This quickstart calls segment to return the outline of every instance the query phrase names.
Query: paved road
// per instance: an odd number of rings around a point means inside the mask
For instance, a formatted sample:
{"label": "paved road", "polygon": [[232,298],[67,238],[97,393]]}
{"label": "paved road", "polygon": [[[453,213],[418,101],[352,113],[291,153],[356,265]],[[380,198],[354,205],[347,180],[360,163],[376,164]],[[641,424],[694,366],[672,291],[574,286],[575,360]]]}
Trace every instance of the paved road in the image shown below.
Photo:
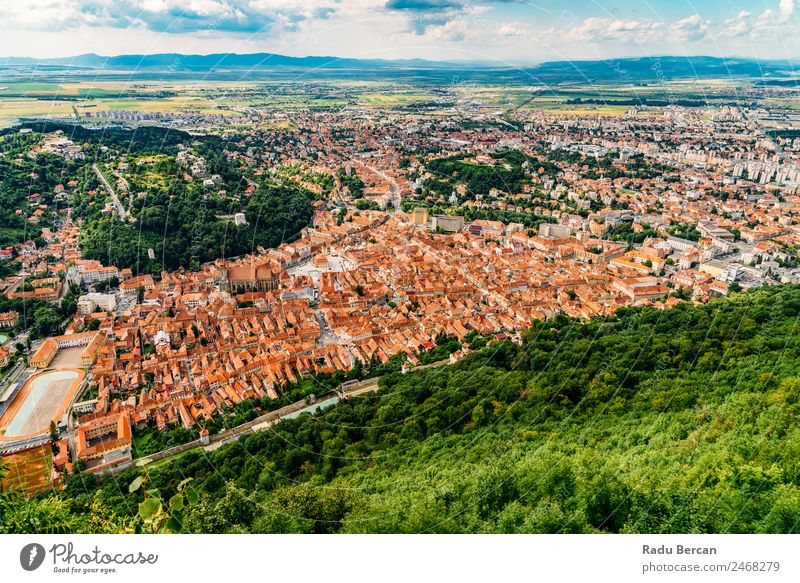
{"label": "paved road", "polygon": [[[213,436],[214,442],[206,446],[201,446],[198,441],[193,442],[128,462],[113,467],[102,473],[117,473],[135,467],[143,467],[152,463],[167,460],[192,450],[202,447],[206,451],[212,451],[227,443],[238,439],[243,435],[256,431],[263,430],[275,425],[288,416],[295,416],[307,411],[315,411],[327,403],[334,404],[343,398],[348,398],[361,395],[378,390],[380,377],[375,377],[352,384],[345,383],[338,388],[334,394],[309,404],[304,401],[299,401],[272,412],[268,413],[245,424],[225,431]],[[416,367],[414,371],[438,367],[448,364],[450,359],[440,361]]]}
{"label": "paved road", "polygon": [[111,196],[113,204],[121,220],[127,220],[130,216],[124,208],[115,191],[105,176],[100,170],[94,162],[92,168]]}

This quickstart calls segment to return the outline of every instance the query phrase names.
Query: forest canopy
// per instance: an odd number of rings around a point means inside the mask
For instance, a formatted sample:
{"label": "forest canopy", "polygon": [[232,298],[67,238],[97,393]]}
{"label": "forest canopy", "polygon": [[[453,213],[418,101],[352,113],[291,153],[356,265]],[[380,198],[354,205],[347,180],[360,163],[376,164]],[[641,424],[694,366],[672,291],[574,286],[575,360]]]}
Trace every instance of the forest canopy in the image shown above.
{"label": "forest canopy", "polygon": [[[683,302],[672,309],[622,308],[614,315],[583,322],[561,316],[531,325],[520,346],[508,340],[494,342],[451,366],[382,377],[380,393],[352,398],[312,416],[305,414],[212,451],[194,450],[148,473],[149,484],[166,498],[175,494],[188,476],[200,501],[183,515],[183,532],[439,532],[626,533],[710,532],[714,533],[797,532],[800,527],[800,423],[800,336],[796,327],[800,307],[800,286],[779,286],[737,294],[699,306]],[[41,495],[38,499],[0,501],[0,522],[9,532],[120,530],[137,529],[135,511],[141,492],[128,493],[140,469],[104,478],[82,473],[69,479],[64,492]],[[34,525],[25,517],[44,517]]]}

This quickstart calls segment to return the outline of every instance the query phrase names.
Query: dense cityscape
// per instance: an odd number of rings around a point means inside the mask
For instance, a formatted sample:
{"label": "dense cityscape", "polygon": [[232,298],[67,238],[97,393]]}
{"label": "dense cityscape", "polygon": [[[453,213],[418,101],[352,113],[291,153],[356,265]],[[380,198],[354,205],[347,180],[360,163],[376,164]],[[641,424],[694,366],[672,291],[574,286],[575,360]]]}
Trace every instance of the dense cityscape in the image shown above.
{"label": "dense cityscape", "polygon": [[[511,87],[523,100],[513,107],[499,105],[496,96],[506,90],[477,84],[367,82],[340,87],[334,82],[310,81],[289,90],[282,84],[203,87],[216,105],[160,110],[146,83],[132,88],[143,107],[114,109],[114,97],[77,99],[67,112],[16,119],[0,132],[1,219],[0,235],[0,447],[3,453],[3,483],[32,495],[99,496],[110,478],[233,449],[229,444],[336,409],[358,397],[453,367],[453,373],[505,351],[531,351],[545,337],[625,319],[676,318],[687,310],[741,309],[736,297],[769,304],[769,293],[792,293],[800,279],[800,147],[795,86],[735,81],[661,102],[651,95],[631,104],[617,98],[613,84],[579,98],[565,90],[555,106],[545,87]],[[485,424],[493,413],[479,403],[457,424],[467,431]],[[746,315],[731,336],[716,341],[723,349],[748,338],[745,327],[765,324]],[[497,416],[538,391],[530,386],[515,397],[490,398]],[[581,406],[595,398],[566,391],[542,403]],[[294,95],[291,105],[247,103],[266,95]],[[310,476],[321,470],[305,459],[284,472]],[[533,358],[519,370],[508,364],[507,376],[547,369]],[[583,390],[612,372],[601,368],[588,373]],[[123,518],[111,528],[124,532],[137,528]],[[346,439],[329,432],[314,447]],[[270,523],[262,528],[292,531],[295,526]],[[202,531],[208,525],[197,518],[186,523]],[[524,441],[543,438],[538,431],[526,431]],[[322,519],[314,518],[308,528],[319,532]],[[616,391],[604,405],[615,407]],[[650,528],[634,521],[632,531]]]}

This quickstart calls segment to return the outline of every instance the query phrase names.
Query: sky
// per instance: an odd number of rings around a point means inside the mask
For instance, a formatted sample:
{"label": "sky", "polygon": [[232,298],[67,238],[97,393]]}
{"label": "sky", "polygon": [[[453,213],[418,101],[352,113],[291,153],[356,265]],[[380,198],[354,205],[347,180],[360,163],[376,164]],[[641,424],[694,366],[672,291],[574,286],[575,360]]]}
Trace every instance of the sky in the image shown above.
{"label": "sky", "polygon": [[295,56],[318,55],[365,58],[423,58],[437,60],[493,61],[499,63],[532,63],[552,60],[601,59],[658,55],[701,55],[791,59],[800,57],[800,0],[287,0],[0,0],[0,56],[63,57],[86,53],[106,55],[175,52],[187,54],[271,52]]}

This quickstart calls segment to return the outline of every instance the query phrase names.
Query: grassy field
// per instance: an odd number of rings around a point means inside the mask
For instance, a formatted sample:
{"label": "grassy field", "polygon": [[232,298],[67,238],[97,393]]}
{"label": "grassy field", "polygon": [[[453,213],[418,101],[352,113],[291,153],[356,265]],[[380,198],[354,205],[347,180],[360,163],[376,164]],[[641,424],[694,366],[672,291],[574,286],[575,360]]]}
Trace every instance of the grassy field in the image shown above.
{"label": "grassy field", "polygon": [[[428,91],[400,86],[394,87],[385,83],[339,82],[326,84],[290,85],[283,83],[261,83],[255,84],[224,82],[151,83],[111,81],[94,82],[46,83],[11,82],[0,85],[0,124],[9,125],[22,117],[65,116],[73,113],[72,106],[76,105],[80,115],[107,110],[175,113],[186,112],[238,116],[237,112],[222,107],[250,107],[266,111],[275,111],[341,108],[354,101],[364,107],[399,107],[432,100],[437,96]],[[75,97],[74,101],[41,99],[47,97]]]}
{"label": "grassy field", "polygon": [[384,107],[395,107],[430,101],[436,97],[433,94],[422,91],[405,91],[399,90],[396,92],[376,93],[372,92],[366,93],[362,93],[359,97],[358,105],[368,105]]}
{"label": "grassy field", "polygon": [[[636,99],[670,102],[688,101],[716,105],[736,103],[747,89],[741,80],[729,79],[687,80],[648,84],[604,85],[590,82],[557,84],[549,86],[496,85],[454,81],[450,84],[431,86],[417,86],[392,82],[346,81],[315,82],[304,80],[293,82],[270,82],[182,81],[161,83],[152,81],[101,81],[10,81],[0,84],[0,127],[12,125],[21,118],[52,117],[74,118],[73,105],[85,123],[97,121],[84,115],[105,110],[174,113],[215,114],[236,117],[242,114],[227,108],[248,107],[268,113],[336,109],[352,104],[365,108],[396,108],[428,103],[454,103],[458,106],[493,108],[497,110],[541,111],[567,115],[617,116],[626,114],[632,107],[625,102]],[[765,104],[771,107],[792,110],[800,109],[800,98],[792,92],[772,94]],[[657,113],[663,110],[663,104],[655,103],[642,108],[642,113]],[[450,110],[443,108],[427,111],[432,115]],[[46,97],[71,97],[75,100],[50,99]],[[293,129],[289,124],[275,129]]]}
{"label": "grassy field", "polygon": [[63,101],[44,100],[27,98],[3,98],[0,93],[0,125],[10,125],[20,118],[29,117],[60,116],[74,115],[72,108],[73,102]]}
{"label": "grassy field", "polygon": [[32,95],[39,94],[50,94],[58,92],[64,89],[58,83],[36,82],[4,82],[0,84],[0,95],[4,94],[28,94]]}
{"label": "grassy field", "polygon": [[199,97],[189,96],[170,97],[161,99],[96,99],[81,101],[48,100],[29,98],[11,98],[7,99],[0,97],[0,126],[11,126],[21,118],[46,117],[68,117],[74,119],[74,105],[77,109],[81,119],[88,119],[85,114],[111,110],[132,111],[147,113],[159,112],[168,113],[179,113],[218,114],[233,117],[240,116],[237,112],[220,108],[210,101]]}
{"label": "grassy field", "polygon": [[150,162],[155,163],[167,161],[171,158],[165,155],[148,156],[138,157],[130,161],[135,168],[140,160],[145,163],[136,174],[128,177],[131,187],[133,191],[167,188],[174,177],[159,171],[147,164]]}
{"label": "grassy field", "polygon": [[[189,83],[163,84],[113,81],[57,83],[35,82],[12,82],[0,83],[0,127],[6,127],[14,124],[21,118],[56,117],[74,117],[73,105],[83,120],[88,113],[111,110],[174,113],[223,114],[227,116],[239,116],[237,112],[221,108],[214,97],[247,88],[241,85],[211,83],[207,84]],[[232,101],[222,99],[224,105],[234,105]]]}

